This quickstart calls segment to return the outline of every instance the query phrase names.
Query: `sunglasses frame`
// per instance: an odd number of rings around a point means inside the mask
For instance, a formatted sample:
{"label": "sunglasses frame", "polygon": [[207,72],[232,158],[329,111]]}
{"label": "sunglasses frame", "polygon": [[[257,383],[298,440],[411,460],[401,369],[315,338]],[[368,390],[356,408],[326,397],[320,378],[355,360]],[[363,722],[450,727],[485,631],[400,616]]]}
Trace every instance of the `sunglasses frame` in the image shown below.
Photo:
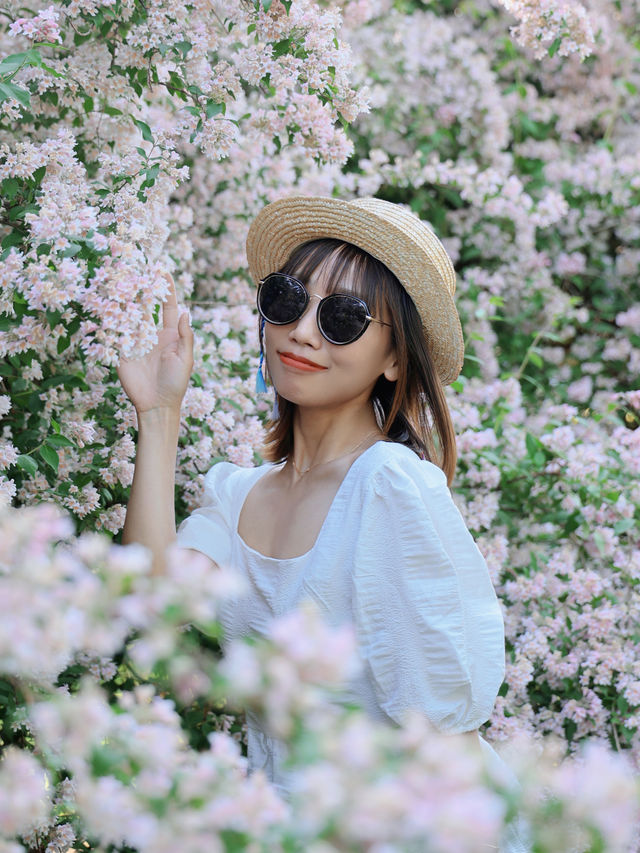
{"label": "sunglasses frame", "polygon": [[[391,327],[391,324],[377,319],[370,314],[368,305],[362,298],[354,295],[341,293],[333,293],[320,299],[316,313],[316,322],[318,329],[325,340],[334,345],[341,346],[350,344],[358,340],[365,332],[371,322]],[[283,273],[272,273],[259,281],[256,302],[259,313],[263,320],[273,325],[289,325],[300,319],[304,314],[311,299],[320,297],[310,295],[304,283],[294,276]],[[267,318],[262,312],[259,301],[260,291],[264,283],[276,276],[285,278],[301,286],[305,295],[305,302],[300,314],[291,320],[280,322],[275,322]],[[354,300],[360,304],[365,309],[365,321],[362,329],[355,337],[343,342],[333,340],[323,330],[320,319],[322,306],[333,299],[342,297]]]}

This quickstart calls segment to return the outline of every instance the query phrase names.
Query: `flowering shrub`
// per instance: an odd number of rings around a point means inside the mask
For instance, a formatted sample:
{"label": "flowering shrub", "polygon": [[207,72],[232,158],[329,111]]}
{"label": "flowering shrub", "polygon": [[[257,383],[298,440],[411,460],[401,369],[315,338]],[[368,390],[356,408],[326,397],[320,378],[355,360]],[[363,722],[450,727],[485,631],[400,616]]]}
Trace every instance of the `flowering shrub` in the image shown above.
{"label": "flowering shrub", "polygon": [[[421,845],[419,815],[426,798],[441,804],[445,824],[428,824],[433,849],[465,849],[462,822],[447,812],[437,790],[408,790],[459,765],[448,751],[437,766],[408,753],[411,736],[377,732],[357,717],[348,724],[314,716],[316,688],[302,681],[315,657],[274,636],[272,645],[229,649],[257,679],[227,686],[248,704],[273,715],[273,725],[295,741],[319,762],[298,767],[301,799],[286,807],[266,785],[243,779],[240,722],[224,712],[211,683],[223,680],[209,653],[218,643],[214,606],[224,587],[192,600],[181,584],[150,583],[139,552],[109,551],[99,538],[77,539],[75,557],[49,561],[41,554],[31,504],[51,500],[71,515],[43,517],[62,537],[102,530],[119,535],[133,473],[136,417],[114,374],[119,355],[141,353],[155,342],[158,309],[170,271],[192,313],[196,367],[183,406],[176,472],[178,521],[200,501],[203,473],[219,458],[250,466],[259,462],[263,418],[271,403],[253,393],[256,335],[243,244],[250,221],[263,204],[289,193],[375,195],[406,204],[434,226],[455,261],[467,356],[462,376],[449,395],[460,442],[455,497],[488,562],[504,607],[508,645],[507,676],[486,736],[504,748],[523,735],[533,742],[533,757],[520,745],[512,761],[528,787],[519,802],[542,849],[627,849],[629,819],[615,810],[616,784],[625,810],[629,780],[604,743],[640,761],[640,674],[637,661],[640,369],[640,209],[638,4],[503,2],[512,17],[483,0],[465,4],[348,0],[317,5],[307,0],[190,4],[86,0],[17,4],[11,0],[0,28],[0,418],[0,503],[24,507],[22,546],[16,513],[0,547],[3,564],[25,566],[2,576],[3,619],[0,626],[4,755],[0,824],[9,851],[17,836],[34,849],[67,850],[76,831],[100,845],[185,845],[174,823],[179,812],[193,818],[194,836],[238,850],[252,838],[285,845],[292,808],[297,808],[296,843],[311,851]],[[466,759],[447,777],[460,802],[468,795],[484,838],[494,837],[512,802],[491,788],[464,787],[477,778]],[[82,720],[82,706],[119,754],[91,759],[92,743],[65,745],[56,719]],[[586,738],[598,741],[584,755],[585,768],[602,765],[597,777],[571,762],[553,769],[563,750],[578,755]],[[132,732],[165,739],[166,751],[140,758]],[[346,767],[337,745],[354,744],[361,728],[363,754]],[[547,734],[560,739],[548,767],[536,756]],[[393,786],[385,773],[393,754],[408,759]],[[410,725],[439,757],[441,748],[413,721]],[[194,590],[213,582],[192,565]],[[202,631],[176,632],[179,621],[197,621]],[[262,679],[272,659],[282,681]],[[114,813],[100,813],[95,804],[111,797]],[[7,785],[20,774],[26,798]],[[568,840],[569,816],[583,826]],[[39,718],[39,752],[30,755]],[[170,795],[152,788],[162,778]]]}
{"label": "flowering shrub", "polygon": [[640,567],[635,518],[639,511],[640,431],[626,429],[618,414],[629,406],[627,395],[613,395],[601,412],[582,414],[575,406],[548,403],[534,416],[527,416],[520,385],[512,379],[485,384],[472,379],[452,402],[458,422],[467,422],[460,436],[460,507],[485,556],[503,602],[508,646],[507,678],[488,731],[490,739],[503,740],[523,731],[533,738],[549,732],[567,740],[571,750],[585,737],[607,740],[618,749],[628,747],[637,765],[640,761],[640,668],[636,654]]}
{"label": "flowering shrub", "polygon": [[[197,430],[198,440],[179,461],[190,472],[233,447],[230,458],[251,465],[260,436],[250,381],[246,331],[252,323],[244,266],[237,249],[210,263],[225,247],[216,245],[215,232],[232,232],[238,241],[237,214],[246,217],[282,184],[282,172],[310,163],[342,163],[352,148],[337,120],[351,120],[366,104],[349,82],[350,50],[338,37],[340,13],[309,1],[184,4],[157,0],[146,4],[125,0],[102,5],[91,1],[15,7],[0,35],[0,48],[7,55],[0,66],[0,173],[3,207],[0,282],[0,353],[4,356],[2,413],[9,428],[0,449],[3,495],[23,503],[49,497],[65,505],[84,526],[118,532],[123,523],[125,490],[132,480],[134,446],[129,433],[136,420],[113,371],[120,356],[135,357],[155,344],[158,305],[169,291],[164,272],[174,273],[181,297],[190,297],[198,280],[206,276],[205,299],[217,277],[221,278],[218,309],[198,315],[198,373],[185,403],[185,441]],[[271,162],[264,193],[254,183],[250,208],[242,202],[242,190],[232,205],[221,184],[232,182],[234,167],[215,172],[217,161],[248,163],[239,152],[238,138],[254,153],[250,173],[258,177],[262,163]],[[199,237],[189,239],[194,219]]]}
{"label": "flowering shrub", "polygon": [[[411,714],[399,729],[376,723],[340,704],[340,687],[357,666],[352,633],[328,628],[311,604],[275,622],[267,638],[230,647],[220,665],[205,649],[193,655],[192,631],[214,634],[217,604],[238,591],[234,574],[206,572],[203,559],[178,550],[169,553],[169,577],[150,577],[150,554],[141,546],[114,546],[104,534],[84,533],[76,538],[69,515],[49,503],[32,508],[0,510],[0,623],[6,624],[28,585],[36,598],[56,601],[55,607],[22,611],[22,632],[4,632],[0,640],[0,700],[3,710],[5,748],[0,763],[0,846],[7,851],[35,850],[66,851],[69,846],[154,851],[317,850],[476,851],[479,843],[493,845],[518,811],[527,819],[537,851],[557,851],[559,839],[588,841],[591,849],[626,850],[639,790],[626,762],[601,746],[584,751],[577,764],[558,761],[558,753],[520,748],[518,766],[524,785],[520,792],[463,737],[437,736],[420,713]],[[248,776],[237,738],[226,731],[210,731],[198,748],[192,744],[183,720],[193,696],[210,702],[223,694],[250,704],[287,741],[292,795],[286,802],[259,770]],[[104,627],[112,620],[136,634],[129,646]],[[77,621],[77,630],[59,630]],[[144,667],[156,686],[141,674]]]}

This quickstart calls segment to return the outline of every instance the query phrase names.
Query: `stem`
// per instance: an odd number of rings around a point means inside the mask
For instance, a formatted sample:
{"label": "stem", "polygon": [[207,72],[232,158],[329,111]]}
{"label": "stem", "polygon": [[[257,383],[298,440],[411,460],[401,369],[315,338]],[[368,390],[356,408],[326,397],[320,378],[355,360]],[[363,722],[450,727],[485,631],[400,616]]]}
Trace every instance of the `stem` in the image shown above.
{"label": "stem", "polygon": [[530,358],[531,353],[539,341],[543,336],[547,330],[544,329],[537,332],[526,352],[523,360],[514,378],[519,381],[521,378],[524,370]]}
{"label": "stem", "polygon": [[621,746],[616,726],[614,722],[612,722],[612,730],[615,744],[616,748],[616,751],[620,752],[621,750]]}

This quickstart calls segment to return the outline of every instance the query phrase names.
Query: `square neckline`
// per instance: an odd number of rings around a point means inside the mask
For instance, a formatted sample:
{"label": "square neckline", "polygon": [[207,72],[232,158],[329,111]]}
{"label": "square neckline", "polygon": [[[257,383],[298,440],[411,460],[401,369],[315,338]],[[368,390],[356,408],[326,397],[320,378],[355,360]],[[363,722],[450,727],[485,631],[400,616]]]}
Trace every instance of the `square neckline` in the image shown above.
{"label": "square neckline", "polygon": [[235,537],[240,543],[242,548],[251,555],[262,560],[280,564],[287,564],[294,563],[309,557],[318,545],[328,525],[329,520],[333,513],[336,505],[341,501],[346,488],[346,484],[359,461],[363,458],[375,447],[379,444],[395,443],[383,439],[379,439],[367,448],[352,462],[344,476],[335,494],[312,546],[301,555],[285,558],[268,556],[248,545],[240,535],[238,530],[240,517],[249,494],[263,476],[278,465],[283,463],[268,463],[261,467],[265,468],[264,472],[254,480],[251,480],[248,488],[242,495],[240,506],[235,519],[234,527]]}

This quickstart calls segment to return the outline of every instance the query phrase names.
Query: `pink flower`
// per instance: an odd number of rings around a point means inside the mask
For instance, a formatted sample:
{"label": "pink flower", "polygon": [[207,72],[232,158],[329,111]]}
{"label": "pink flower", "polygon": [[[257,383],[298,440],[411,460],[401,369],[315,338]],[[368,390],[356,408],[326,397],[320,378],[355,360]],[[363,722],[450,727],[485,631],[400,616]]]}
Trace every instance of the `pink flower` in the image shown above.
{"label": "pink flower", "polygon": [[53,42],[62,42],[58,21],[60,13],[54,6],[50,6],[40,11],[33,18],[19,18],[9,25],[9,33],[13,36],[21,34],[34,41]]}
{"label": "pink flower", "polygon": [[616,314],[616,324],[621,327],[630,329],[635,334],[640,334],[640,304],[633,306],[626,311]]}
{"label": "pink flower", "polygon": [[16,835],[25,835],[34,827],[50,818],[51,801],[48,791],[50,783],[44,769],[32,754],[18,749],[12,745],[4,749],[0,766],[0,833],[5,837],[12,837]]}
{"label": "pink flower", "polygon": [[590,398],[593,392],[593,381],[592,377],[587,375],[572,383],[567,388],[567,395],[571,400],[581,402],[587,402]]}

